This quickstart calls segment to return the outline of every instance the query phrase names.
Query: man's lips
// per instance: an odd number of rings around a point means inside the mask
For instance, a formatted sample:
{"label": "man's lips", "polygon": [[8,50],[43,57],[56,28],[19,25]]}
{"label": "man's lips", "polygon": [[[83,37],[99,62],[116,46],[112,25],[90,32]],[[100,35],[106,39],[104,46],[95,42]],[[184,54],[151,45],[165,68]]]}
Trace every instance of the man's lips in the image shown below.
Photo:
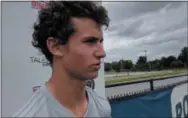
{"label": "man's lips", "polygon": [[97,64],[93,64],[92,66],[97,69],[100,69],[101,65],[101,63],[95,63]]}

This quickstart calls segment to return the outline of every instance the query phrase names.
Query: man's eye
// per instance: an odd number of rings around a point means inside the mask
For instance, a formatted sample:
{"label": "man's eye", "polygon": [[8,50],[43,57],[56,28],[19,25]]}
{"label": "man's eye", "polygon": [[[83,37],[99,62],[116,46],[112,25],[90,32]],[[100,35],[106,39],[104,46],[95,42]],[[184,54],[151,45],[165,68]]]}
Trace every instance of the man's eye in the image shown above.
{"label": "man's eye", "polygon": [[100,43],[103,43],[103,39],[102,40],[101,38]]}
{"label": "man's eye", "polygon": [[97,39],[92,38],[87,40],[84,42],[91,43],[92,44],[97,42]]}
{"label": "man's eye", "polygon": [[89,38],[83,42],[90,44],[97,44],[98,42],[103,43],[103,37],[100,41],[98,38],[93,37]]}

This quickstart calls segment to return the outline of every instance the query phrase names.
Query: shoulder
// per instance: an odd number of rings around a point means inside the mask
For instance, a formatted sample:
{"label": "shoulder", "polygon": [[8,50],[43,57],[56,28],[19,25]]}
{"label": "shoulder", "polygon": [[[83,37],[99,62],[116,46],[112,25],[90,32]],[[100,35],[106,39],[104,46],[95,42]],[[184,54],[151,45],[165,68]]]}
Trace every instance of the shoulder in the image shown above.
{"label": "shoulder", "polygon": [[95,102],[97,108],[101,111],[102,111],[103,115],[103,116],[108,117],[112,116],[111,115],[111,107],[108,100],[104,97],[100,96],[96,93],[97,92],[92,89],[88,87],[86,88],[88,92],[89,92],[92,97],[94,102]]}
{"label": "shoulder", "polygon": [[43,116],[45,115],[47,110],[46,109],[45,102],[46,104],[46,98],[43,93],[42,93],[40,89],[42,88],[39,88],[39,89],[35,91],[27,103],[19,109],[19,111],[12,116],[15,117],[34,117]]}

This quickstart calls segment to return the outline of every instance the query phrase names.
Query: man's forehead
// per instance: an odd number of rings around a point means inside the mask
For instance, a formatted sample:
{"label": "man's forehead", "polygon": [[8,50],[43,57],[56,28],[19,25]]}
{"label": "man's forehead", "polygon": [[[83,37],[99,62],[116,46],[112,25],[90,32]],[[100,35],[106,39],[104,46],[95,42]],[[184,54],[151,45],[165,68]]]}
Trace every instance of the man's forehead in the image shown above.
{"label": "man's forehead", "polygon": [[76,32],[81,33],[88,33],[89,36],[89,34],[96,35],[97,37],[101,37],[102,35],[102,31],[100,25],[95,22],[94,20],[87,18],[72,18],[72,23]]}

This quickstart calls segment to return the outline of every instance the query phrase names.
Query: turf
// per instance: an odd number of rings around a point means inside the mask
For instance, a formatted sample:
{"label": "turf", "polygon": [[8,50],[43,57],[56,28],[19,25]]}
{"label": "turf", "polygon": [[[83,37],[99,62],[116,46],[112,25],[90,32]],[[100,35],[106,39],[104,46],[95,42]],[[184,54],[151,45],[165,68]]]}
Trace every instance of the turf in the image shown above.
{"label": "turf", "polygon": [[147,79],[156,78],[160,78],[174,76],[184,74],[188,74],[188,70],[184,69],[182,70],[175,70],[161,71],[157,73],[148,73],[139,75],[125,76],[119,76],[118,78],[118,76],[108,79],[105,80],[105,84],[110,84],[121,83],[133,81]]}

